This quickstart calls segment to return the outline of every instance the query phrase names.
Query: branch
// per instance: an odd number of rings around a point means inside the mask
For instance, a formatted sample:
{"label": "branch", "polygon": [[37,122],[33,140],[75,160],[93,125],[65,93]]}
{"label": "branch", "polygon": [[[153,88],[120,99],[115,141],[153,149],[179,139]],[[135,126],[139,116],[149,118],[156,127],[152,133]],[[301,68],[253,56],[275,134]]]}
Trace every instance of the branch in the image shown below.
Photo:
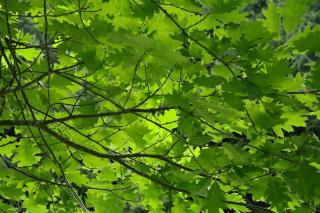
{"label": "branch", "polygon": [[160,107],[158,108],[140,109],[136,109],[132,108],[128,109],[125,109],[121,111],[113,112],[109,112],[94,114],[82,114],[72,115],[62,118],[58,118],[50,120],[44,121],[44,123],[45,125],[59,122],[64,122],[69,120],[85,118],[95,118],[109,116],[114,116],[126,114],[135,113],[155,113],[161,111],[169,110],[173,109],[177,109],[177,107]]}
{"label": "branch", "polygon": [[125,101],[123,106],[125,106],[129,99],[131,95],[133,88],[134,84],[137,74],[137,73],[139,66],[143,59],[145,55],[145,52],[144,52],[137,62],[134,68],[134,73],[131,86]]}
{"label": "branch", "polygon": [[[2,157],[2,159],[7,167],[16,171],[32,179],[37,181],[46,183],[58,186],[67,187],[69,187],[69,185],[59,183],[42,178],[30,173],[25,171],[18,167],[17,167],[13,164],[7,160]],[[110,192],[117,191],[125,190],[133,188],[133,186],[118,188],[111,189],[107,188],[101,188],[88,186],[86,185],[81,186],[87,188],[85,189],[93,190],[106,191]]]}
{"label": "branch", "polygon": [[[37,18],[41,18],[45,16],[44,14],[38,15],[19,14],[15,14],[9,13],[11,14],[1,11],[0,10],[0,14],[5,15],[7,15],[17,17],[24,17]],[[74,10],[76,11],[72,11],[59,14],[46,14],[46,16],[52,18],[56,18],[64,16],[73,15],[71,14],[79,13],[79,10]],[[86,7],[81,10],[82,13],[91,13],[98,12],[102,11],[102,9],[94,10],[85,10],[89,8],[90,7]]]}
{"label": "branch", "polygon": [[183,189],[180,189],[172,185],[162,181],[148,174],[144,173],[129,165],[122,159],[120,158],[121,156],[107,154],[99,152],[96,151],[83,146],[75,143],[62,136],[56,132],[52,130],[46,126],[41,126],[40,128],[49,134],[63,143],[78,150],[92,155],[97,157],[110,159],[115,161],[124,166],[125,167],[138,175],[146,178],[166,188],[173,189],[171,190],[188,193],[189,192]]}

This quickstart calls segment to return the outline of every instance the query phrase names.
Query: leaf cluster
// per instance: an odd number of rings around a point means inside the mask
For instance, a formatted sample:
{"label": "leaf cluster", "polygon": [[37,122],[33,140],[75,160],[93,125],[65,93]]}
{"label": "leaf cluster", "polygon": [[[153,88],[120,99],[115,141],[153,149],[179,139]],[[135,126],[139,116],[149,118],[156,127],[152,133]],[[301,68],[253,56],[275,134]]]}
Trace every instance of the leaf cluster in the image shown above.
{"label": "leaf cluster", "polygon": [[0,0],[0,211],[5,212],[180,212],[318,212],[320,204],[320,71],[320,31],[318,15],[319,1],[311,0],[260,1],[246,0],[85,0],[64,1],[59,0]]}

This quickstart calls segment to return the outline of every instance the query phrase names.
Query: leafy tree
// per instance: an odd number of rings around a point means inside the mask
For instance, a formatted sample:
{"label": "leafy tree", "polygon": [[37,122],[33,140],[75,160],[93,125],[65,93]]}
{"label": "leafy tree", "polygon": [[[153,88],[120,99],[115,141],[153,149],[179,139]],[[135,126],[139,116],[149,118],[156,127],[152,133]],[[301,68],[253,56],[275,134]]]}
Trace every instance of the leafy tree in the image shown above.
{"label": "leafy tree", "polygon": [[319,212],[320,198],[320,126],[320,59],[319,1],[311,0],[258,1],[243,0],[74,0],[1,0],[0,7],[0,138],[0,208],[2,212],[194,212]]}

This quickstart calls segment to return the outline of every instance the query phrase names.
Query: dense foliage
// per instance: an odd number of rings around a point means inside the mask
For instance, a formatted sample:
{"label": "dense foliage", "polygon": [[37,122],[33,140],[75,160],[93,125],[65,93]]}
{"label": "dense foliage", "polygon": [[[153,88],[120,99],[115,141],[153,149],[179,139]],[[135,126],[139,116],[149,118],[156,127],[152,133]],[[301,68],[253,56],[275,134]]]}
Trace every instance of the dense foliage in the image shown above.
{"label": "dense foliage", "polygon": [[320,204],[320,95],[320,52],[319,1],[311,0],[256,1],[251,0],[6,0],[0,0],[0,132],[0,211],[5,212],[124,212],[284,212],[316,212]]}

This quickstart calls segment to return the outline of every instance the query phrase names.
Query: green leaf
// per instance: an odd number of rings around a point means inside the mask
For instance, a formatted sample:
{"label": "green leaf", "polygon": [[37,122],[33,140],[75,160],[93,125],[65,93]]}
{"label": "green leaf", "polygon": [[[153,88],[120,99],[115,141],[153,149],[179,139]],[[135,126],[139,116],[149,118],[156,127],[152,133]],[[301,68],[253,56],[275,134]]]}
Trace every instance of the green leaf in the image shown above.
{"label": "green leaf", "polygon": [[293,188],[301,198],[302,199],[310,201],[316,200],[318,193],[319,186],[317,185],[315,181],[319,179],[320,175],[318,171],[313,167],[304,163],[297,168],[292,171],[288,171],[285,175],[286,179]]}
{"label": "green leaf", "polygon": [[219,184],[215,182],[214,182],[211,187],[208,193],[205,204],[204,204],[203,208],[208,210],[208,213],[219,213],[219,209],[224,208],[225,206],[224,202],[223,202],[225,199],[223,192],[220,188]]}
{"label": "green leaf", "polygon": [[28,140],[23,140],[19,143],[19,147],[15,150],[16,154],[13,158],[13,163],[17,162],[17,165],[22,166],[32,166],[32,165],[37,163],[41,158],[42,157],[35,155],[40,153],[42,153],[41,152],[37,146],[30,141]]}
{"label": "green leaf", "polygon": [[265,22],[264,22],[269,31],[276,34],[279,34],[280,28],[280,20],[281,16],[279,14],[278,9],[273,2],[270,2],[267,10],[263,10],[263,13],[266,19]]}
{"label": "green leaf", "polygon": [[302,17],[307,11],[310,5],[314,0],[286,0],[283,8],[282,13],[284,17],[284,21],[283,19],[285,29],[288,33],[295,29],[297,25],[301,22],[302,18]]}
{"label": "green leaf", "polygon": [[266,199],[271,203],[272,207],[276,207],[279,212],[283,212],[287,207],[290,200],[288,194],[290,194],[289,190],[285,187],[284,186],[280,178],[274,177],[272,178],[271,178],[268,184],[268,187],[266,191]]}
{"label": "green leaf", "polygon": [[319,52],[320,50],[320,43],[317,38],[319,38],[320,34],[320,28],[318,27],[316,27],[311,30],[310,27],[307,27],[301,35],[297,36],[298,37],[294,39],[293,44],[298,51],[311,52]]}
{"label": "green leaf", "polygon": [[[230,194],[227,194],[226,196],[226,200],[230,201],[232,202],[243,203],[245,202],[243,198],[242,199],[241,195],[234,193]],[[228,207],[236,211],[237,212],[249,212],[249,209],[248,208],[244,206],[231,204],[227,204],[227,208]]]}

